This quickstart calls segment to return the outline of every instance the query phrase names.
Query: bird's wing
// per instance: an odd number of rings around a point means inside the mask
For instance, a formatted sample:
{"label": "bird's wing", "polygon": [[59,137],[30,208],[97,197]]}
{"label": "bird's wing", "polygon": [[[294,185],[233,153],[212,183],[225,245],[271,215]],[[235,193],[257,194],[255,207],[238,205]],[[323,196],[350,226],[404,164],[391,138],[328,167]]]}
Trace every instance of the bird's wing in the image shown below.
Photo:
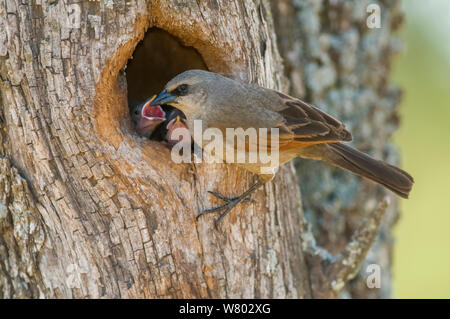
{"label": "bird's wing", "polygon": [[351,133],[347,131],[343,123],[326,113],[313,106],[306,103],[300,100],[275,91],[280,96],[285,107],[277,112],[283,117],[283,122],[278,126],[279,130],[280,148],[293,148],[322,143],[329,143],[343,141],[352,141]]}

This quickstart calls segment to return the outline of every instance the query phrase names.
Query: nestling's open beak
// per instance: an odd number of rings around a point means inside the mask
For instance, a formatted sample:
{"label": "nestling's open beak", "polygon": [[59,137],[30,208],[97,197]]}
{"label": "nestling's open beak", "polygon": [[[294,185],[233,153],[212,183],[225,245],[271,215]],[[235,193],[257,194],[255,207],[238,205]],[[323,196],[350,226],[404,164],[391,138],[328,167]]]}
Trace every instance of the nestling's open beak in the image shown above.
{"label": "nestling's open beak", "polygon": [[166,120],[166,115],[164,111],[159,104],[153,104],[154,99],[155,101],[155,96],[146,102],[142,108],[141,113],[142,118],[145,118],[151,120],[162,120],[162,121]]}
{"label": "nestling's open beak", "polygon": [[150,104],[151,106],[156,105],[168,104],[169,103],[175,100],[175,96],[174,96],[169,93],[168,93],[166,89],[164,89],[156,98],[152,100]]}

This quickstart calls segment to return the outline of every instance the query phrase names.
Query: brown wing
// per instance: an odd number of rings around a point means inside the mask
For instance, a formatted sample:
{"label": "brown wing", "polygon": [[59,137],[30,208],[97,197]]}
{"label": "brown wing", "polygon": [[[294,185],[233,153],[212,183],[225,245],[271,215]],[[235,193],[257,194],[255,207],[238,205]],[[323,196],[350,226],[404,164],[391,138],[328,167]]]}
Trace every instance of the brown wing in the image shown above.
{"label": "brown wing", "polygon": [[343,141],[352,141],[351,133],[347,131],[344,125],[339,121],[321,110],[300,100],[278,92],[277,93],[283,100],[283,104],[287,107],[277,112],[284,117],[284,123],[279,126],[280,142],[280,148],[293,148],[322,143],[329,143]]}

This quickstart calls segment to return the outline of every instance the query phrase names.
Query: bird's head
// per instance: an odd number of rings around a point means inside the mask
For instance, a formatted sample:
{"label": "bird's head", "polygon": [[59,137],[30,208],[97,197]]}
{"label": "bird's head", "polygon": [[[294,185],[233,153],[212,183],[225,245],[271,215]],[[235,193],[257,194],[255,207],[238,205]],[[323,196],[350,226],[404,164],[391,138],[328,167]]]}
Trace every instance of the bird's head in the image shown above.
{"label": "bird's head", "polygon": [[139,135],[147,137],[150,137],[157,126],[166,120],[166,114],[160,105],[150,106],[151,99],[143,103],[138,105],[133,109],[132,116],[132,120],[136,127],[136,129]]}
{"label": "bird's head", "polygon": [[217,83],[217,77],[221,77],[217,74],[201,70],[188,70],[176,76],[168,82],[164,88],[156,98],[151,103],[151,105],[168,104],[173,106],[185,113],[188,118],[190,114],[201,108],[211,91],[214,90]]}
{"label": "bird's head", "polygon": [[179,142],[187,143],[190,144],[191,142],[191,136],[189,132],[188,128],[183,118],[179,115],[178,115],[170,121],[168,123],[166,128],[167,130],[166,139],[169,143],[173,145]]}

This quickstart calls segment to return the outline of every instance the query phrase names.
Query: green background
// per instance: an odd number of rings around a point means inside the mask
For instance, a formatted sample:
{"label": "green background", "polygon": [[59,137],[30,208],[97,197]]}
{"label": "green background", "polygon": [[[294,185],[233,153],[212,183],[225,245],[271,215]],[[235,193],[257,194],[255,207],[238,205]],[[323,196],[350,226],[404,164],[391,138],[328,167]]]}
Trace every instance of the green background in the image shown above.
{"label": "green background", "polygon": [[396,241],[394,249],[394,298],[450,298],[450,73],[450,1],[444,0],[421,1],[417,0],[403,0],[403,8],[405,15],[405,22],[399,36],[403,39],[405,46],[403,53],[393,61],[393,81],[404,89],[404,95],[400,111],[402,120],[401,127],[393,138],[401,150],[402,166],[415,177],[415,184],[409,200],[401,200],[402,215],[395,229]]}

